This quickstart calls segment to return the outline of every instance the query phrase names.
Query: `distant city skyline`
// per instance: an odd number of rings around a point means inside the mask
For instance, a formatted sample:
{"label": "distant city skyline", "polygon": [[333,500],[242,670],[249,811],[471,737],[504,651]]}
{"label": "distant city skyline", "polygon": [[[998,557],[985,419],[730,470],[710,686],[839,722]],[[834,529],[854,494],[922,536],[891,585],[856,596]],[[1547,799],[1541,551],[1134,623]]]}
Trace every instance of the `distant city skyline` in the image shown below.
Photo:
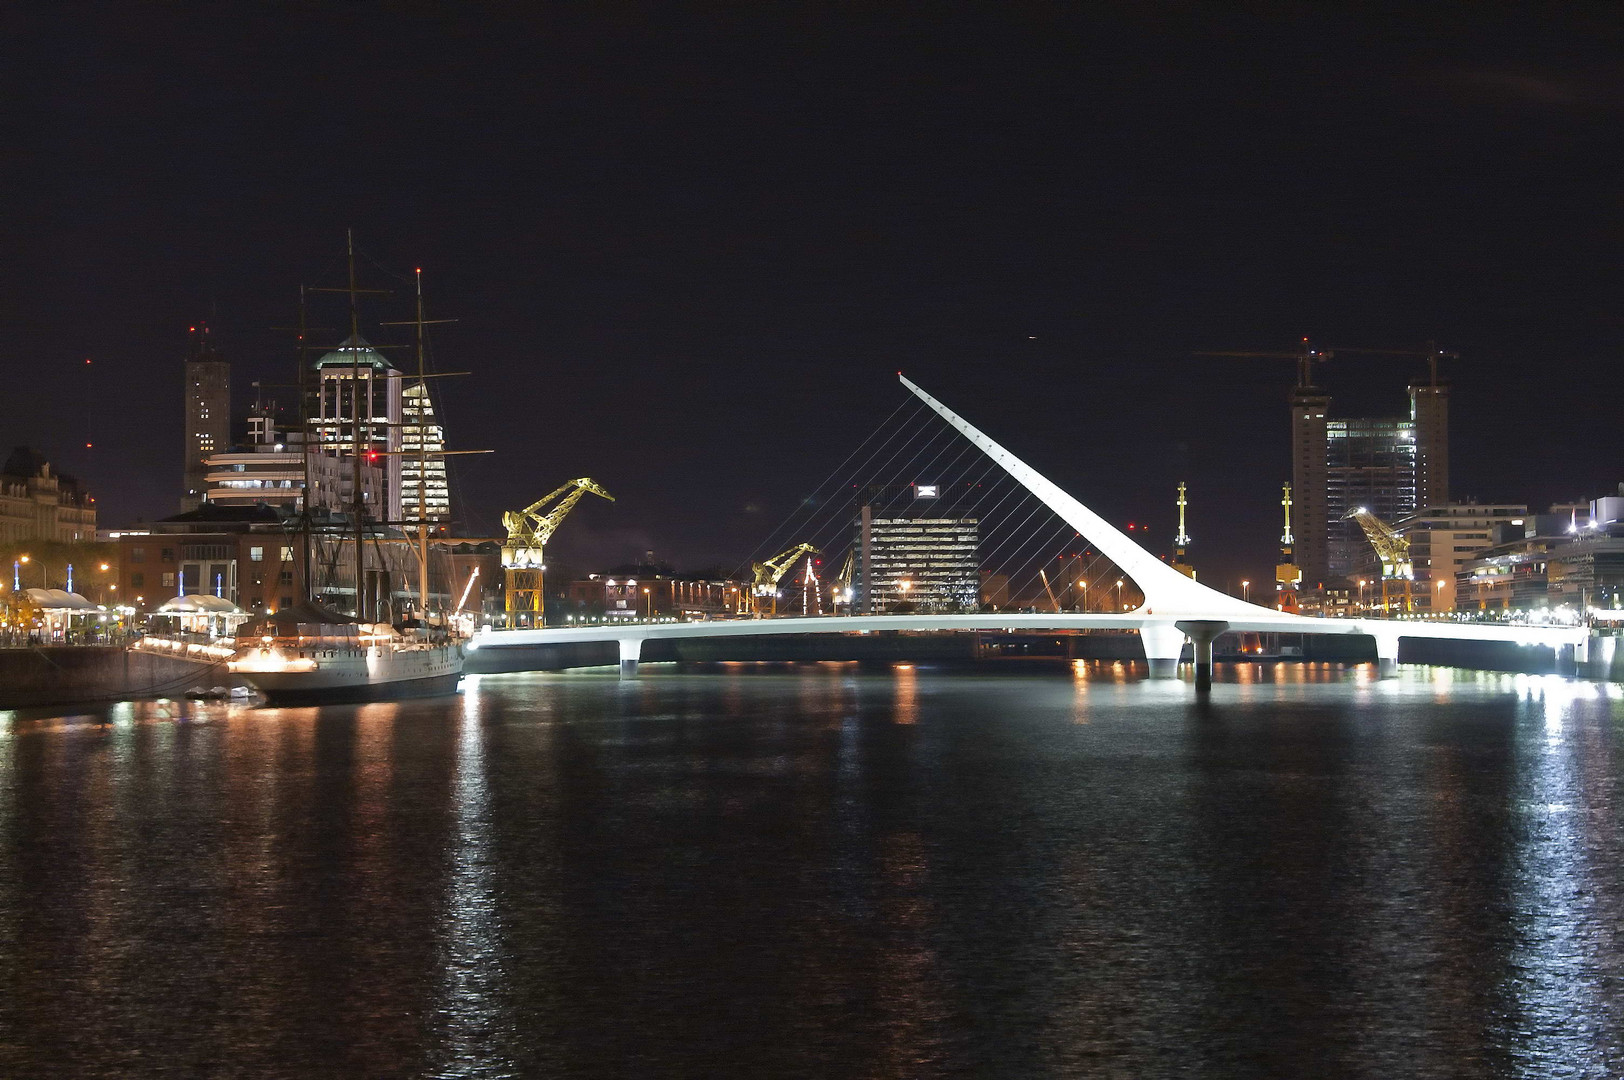
{"label": "distant city skyline", "polygon": [[[393,344],[376,323],[404,317],[411,269],[422,266],[429,307],[438,362],[473,375],[436,388],[435,413],[457,445],[497,450],[452,464],[450,481],[476,534],[571,475],[600,477],[619,501],[586,508],[557,541],[560,559],[588,550],[624,558],[652,547],[683,566],[734,562],[900,401],[891,373],[908,370],[1114,520],[1150,523],[1151,544],[1171,551],[1176,484],[1189,484],[1190,560],[1211,584],[1268,579],[1277,548],[1279,485],[1291,476],[1287,368],[1193,357],[1201,349],[1288,349],[1305,334],[1328,347],[1415,349],[1431,339],[1461,355],[1450,368],[1454,496],[1538,506],[1610,493],[1620,478],[1613,417],[1621,333],[1617,312],[1619,22],[1582,13],[1410,12],[1402,36],[1376,15],[1304,11],[1291,19],[1209,11],[940,13],[931,23],[884,9],[726,16],[694,10],[545,19],[519,10],[457,25],[369,12],[193,21],[178,12],[64,9],[23,19],[12,39],[23,129],[9,186],[14,213],[0,353],[28,385],[0,400],[0,428],[83,480],[109,525],[172,513],[182,462],[176,407],[187,328],[206,318],[232,372],[238,413],[252,381],[289,382],[299,285],[342,285],[343,229],[355,227],[368,283],[397,293],[363,303],[364,336]],[[1320,370],[1342,416],[1388,416],[1425,365],[1404,358],[1335,359]],[[374,86],[333,82],[344,67],[404,73]],[[342,310],[316,305],[314,325],[347,327]]]}

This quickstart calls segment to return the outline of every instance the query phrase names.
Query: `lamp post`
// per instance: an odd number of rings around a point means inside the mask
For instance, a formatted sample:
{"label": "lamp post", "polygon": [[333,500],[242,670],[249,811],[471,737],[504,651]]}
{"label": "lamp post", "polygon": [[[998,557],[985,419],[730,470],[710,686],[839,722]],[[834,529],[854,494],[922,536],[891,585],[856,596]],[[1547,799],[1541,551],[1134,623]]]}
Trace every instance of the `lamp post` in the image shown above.
{"label": "lamp post", "polygon": [[652,621],[652,598],[650,588],[644,587],[642,591],[645,597],[646,615],[646,621]]}
{"label": "lamp post", "polygon": [[1243,590],[1243,602],[1249,602],[1249,594],[1250,580],[1244,580],[1241,582]]}
{"label": "lamp post", "polygon": [[1115,583],[1116,597],[1118,610],[1125,610],[1125,605],[1123,605],[1121,599],[1122,593],[1122,589],[1124,582],[1122,578],[1118,578]]}
{"label": "lamp post", "polygon": [[1078,602],[1078,608],[1079,612],[1087,612],[1087,584],[1086,580],[1078,579],[1074,584],[1074,588],[1080,591],[1081,595]]}
{"label": "lamp post", "polygon": [[1368,582],[1364,579],[1360,579],[1358,583],[1359,587],[1359,607],[1361,612],[1368,611],[1365,599],[1365,590]]}

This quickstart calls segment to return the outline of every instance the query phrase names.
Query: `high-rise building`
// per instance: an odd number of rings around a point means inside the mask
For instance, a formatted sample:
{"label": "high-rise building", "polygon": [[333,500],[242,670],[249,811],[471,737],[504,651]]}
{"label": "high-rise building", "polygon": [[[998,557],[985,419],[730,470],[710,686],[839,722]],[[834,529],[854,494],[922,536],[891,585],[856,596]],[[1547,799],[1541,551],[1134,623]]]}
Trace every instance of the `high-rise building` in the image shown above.
{"label": "high-rise building", "polygon": [[357,410],[360,420],[363,463],[373,463],[382,471],[384,480],[381,502],[366,509],[375,520],[401,521],[401,458],[402,380],[399,372],[365,340],[352,336],[337,349],[323,355],[314,365],[317,382],[310,424],[315,451],[340,458],[353,469],[350,457],[354,447]]}
{"label": "high-rise building", "polygon": [[906,502],[899,506],[892,500],[870,498],[859,510],[853,535],[852,610],[854,614],[879,614],[901,610],[936,612],[972,612],[978,609],[981,593],[981,577],[978,558],[979,521],[976,517],[954,516],[954,508],[939,501],[939,487],[931,484],[914,484]]}
{"label": "high-rise building", "polygon": [[1447,505],[1450,499],[1449,416],[1449,387],[1443,384],[1422,385],[1412,384],[1409,388],[1415,443],[1415,469],[1416,507],[1423,508]]}
{"label": "high-rise building", "polygon": [[1302,568],[1304,590],[1355,574],[1365,555],[1366,541],[1357,523],[1343,519],[1350,511],[1363,507],[1388,523],[1415,514],[1419,508],[1447,506],[1449,483],[1448,420],[1448,387],[1441,385],[1410,385],[1410,415],[1406,418],[1329,418],[1330,397],[1317,387],[1298,387],[1291,396],[1293,489],[1297,564]]}
{"label": "high-rise building", "polygon": [[1387,523],[1414,512],[1416,505],[1415,482],[1415,441],[1413,424],[1407,420],[1362,418],[1327,420],[1326,473],[1327,573],[1331,579],[1352,576],[1369,545],[1362,528],[1345,516],[1361,507]]}
{"label": "high-rise building", "polygon": [[1328,578],[1327,464],[1327,418],[1331,398],[1316,386],[1298,386],[1290,397],[1292,442],[1292,483],[1296,512],[1296,561],[1302,572],[1302,587],[1314,590]]}
{"label": "high-rise building", "polygon": [[[303,433],[278,429],[273,408],[256,407],[249,417],[249,444],[232,448],[207,458],[207,501],[220,506],[251,506],[262,503],[291,515],[303,508],[305,480],[308,471],[312,508],[346,513],[353,503],[354,466],[348,459],[313,452],[306,461],[302,444]],[[383,471],[377,463],[362,463],[363,505],[376,506],[382,503]]]}
{"label": "high-rise building", "polygon": [[401,464],[401,508],[403,520],[443,523],[450,520],[449,488],[444,455],[444,431],[436,416],[432,400],[425,384],[415,383],[406,387],[402,393]]}
{"label": "high-rise building", "polygon": [[184,363],[184,428],[185,450],[183,479],[182,512],[194,509],[205,499],[207,468],[205,459],[230,447],[230,364],[212,347],[207,324],[191,327],[188,355]]}

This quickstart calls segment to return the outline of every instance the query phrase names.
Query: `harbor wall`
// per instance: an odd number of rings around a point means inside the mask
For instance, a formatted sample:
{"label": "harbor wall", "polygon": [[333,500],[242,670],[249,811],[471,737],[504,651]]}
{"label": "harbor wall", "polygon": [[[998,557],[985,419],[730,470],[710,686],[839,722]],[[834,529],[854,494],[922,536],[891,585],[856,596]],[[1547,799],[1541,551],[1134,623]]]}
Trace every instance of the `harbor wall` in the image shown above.
{"label": "harbor wall", "polygon": [[234,681],[223,663],[210,663],[115,647],[85,646],[46,646],[0,650],[0,709],[45,705],[93,704],[106,701],[177,696],[196,685],[231,685]]}

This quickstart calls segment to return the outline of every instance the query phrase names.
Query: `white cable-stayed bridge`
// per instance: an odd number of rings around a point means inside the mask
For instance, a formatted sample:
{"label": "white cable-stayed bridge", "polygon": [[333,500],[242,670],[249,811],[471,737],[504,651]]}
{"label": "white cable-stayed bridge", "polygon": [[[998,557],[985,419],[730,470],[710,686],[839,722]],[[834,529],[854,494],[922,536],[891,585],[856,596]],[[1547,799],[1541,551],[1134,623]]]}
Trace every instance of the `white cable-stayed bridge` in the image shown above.
{"label": "white cable-stayed bridge", "polygon": [[[1221,592],[1180,573],[907,378],[899,376],[902,386],[960,438],[951,443],[923,442],[909,458],[902,457],[917,435],[886,453],[894,434],[873,451],[865,465],[879,459],[869,477],[889,475],[898,469],[950,472],[981,493],[972,510],[984,517],[1005,507],[1014,492],[1021,497],[991,535],[989,546],[1019,563],[1023,572],[1046,551],[1045,540],[1080,538],[1137,588],[1143,602],[1127,611],[921,612],[667,622],[632,622],[484,631],[470,645],[477,650],[511,650],[514,657],[541,645],[617,643],[622,675],[635,675],[645,641],[895,631],[1134,631],[1140,636],[1152,678],[1176,678],[1185,641],[1192,642],[1196,688],[1210,688],[1213,640],[1225,632],[1366,636],[1373,639],[1383,675],[1396,669],[1401,639],[1433,639],[1572,648],[1574,659],[1583,664],[1590,633],[1585,628],[1356,618],[1312,618],[1275,610]],[[850,520],[849,509],[834,499],[835,516],[827,522],[786,522],[804,530],[837,529]],[[1060,524],[1045,537],[1031,523],[1039,512]],[[839,487],[863,484],[841,475]],[[1005,483],[987,483],[989,475]]]}

